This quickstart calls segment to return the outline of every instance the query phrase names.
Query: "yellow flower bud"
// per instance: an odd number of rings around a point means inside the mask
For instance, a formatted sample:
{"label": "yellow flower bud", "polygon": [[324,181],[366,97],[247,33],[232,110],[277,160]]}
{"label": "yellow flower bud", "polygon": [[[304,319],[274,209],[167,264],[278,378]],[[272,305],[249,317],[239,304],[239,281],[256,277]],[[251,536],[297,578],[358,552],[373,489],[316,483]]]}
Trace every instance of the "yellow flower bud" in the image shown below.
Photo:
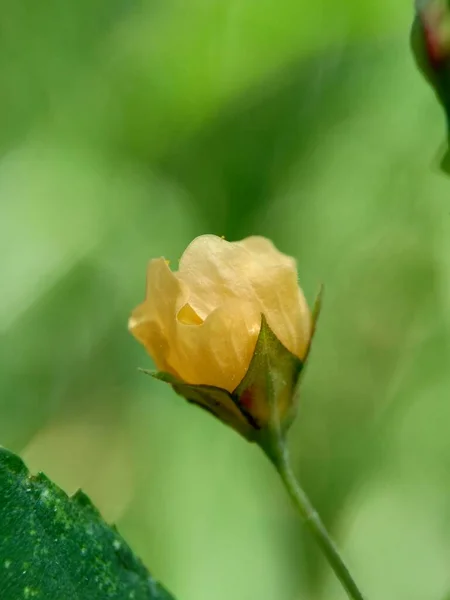
{"label": "yellow flower bud", "polygon": [[[282,382],[277,391],[276,417],[282,422],[290,409],[294,387],[311,341],[313,320],[302,291],[298,286],[295,259],[280,253],[268,239],[254,236],[238,242],[229,242],[212,234],[197,237],[188,247],[179,261],[179,271],[172,272],[164,258],[152,260],[148,267],[146,300],[133,311],[129,321],[129,330],[144,346],[159,370],[158,377],[172,384],[175,390],[190,400],[205,407],[249,438],[253,438],[251,430],[264,428],[273,417],[262,377],[249,367],[257,362],[259,371],[270,370],[270,363],[284,362]],[[272,356],[266,356],[261,364],[261,352],[267,353],[269,345]]]}

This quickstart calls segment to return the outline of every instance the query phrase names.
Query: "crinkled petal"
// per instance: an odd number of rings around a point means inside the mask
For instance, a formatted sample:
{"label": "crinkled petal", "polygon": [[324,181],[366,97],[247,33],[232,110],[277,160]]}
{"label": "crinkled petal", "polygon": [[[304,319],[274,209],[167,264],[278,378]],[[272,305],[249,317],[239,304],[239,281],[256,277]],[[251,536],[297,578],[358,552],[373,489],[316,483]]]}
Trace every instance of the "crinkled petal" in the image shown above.
{"label": "crinkled petal", "polygon": [[150,261],[147,276],[147,289],[145,301],[134,310],[129,320],[129,330],[144,346],[154,361],[158,369],[179,375],[170,365],[174,340],[176,333],[177,315],[181,307],[185,305],[188,293],[183,283],[179,281],[171,271],[166,261],[162,258]]}
{"label": "crinkled petal", "polygon": [[233,300],[226,302],[222,306],[211,313],[202,325],[187,324],[178,320],[175,340],[170,357],[170,368],[178,373],[185,382],[192,384],[212,385],[232,392],[243,378],[249,366],[259,332],[261,316],[257,309],[242,302]]}
{"label": "crinkled petal", "polygon": [[134,310],[129,320],[128,326],[129,330],[133,335],[145,348],[154,361],[158,370],[165,372],[169,372],[176,376],[175,371],[171,368],[167,361],[170,351],[169,344],[165,336],[159,323],[155,321],[149,320],[146,314],[147,310],[146,304],[144,302]]}
{"label": "crinkled petal", "polygon": [[298,286],[296,265],[294,259],[279,252],[270,241],[262,237],[254,236],[238,242],[230,242],[213,235],[205,235],[197,238],[189,245],[181,258],[177,278],[185,284],[189,290],[189,303],[202,320],[228,300],[239,299],[244,305],[265,315],[270,327],[283,344],[293,353],[302,358],[305,354],[311,330],[310,312],[303,294]]}
{"label": "crinkled petal", "polygon": [[242,240],[232,243],[235,245],[243,248],[254,255],[256,259],[262,262],[267,262],[273,264],[284,264],[296,270],[295,260],[291,257],[279,251],[275,246],[272,241],[262,236],[250,236]]}

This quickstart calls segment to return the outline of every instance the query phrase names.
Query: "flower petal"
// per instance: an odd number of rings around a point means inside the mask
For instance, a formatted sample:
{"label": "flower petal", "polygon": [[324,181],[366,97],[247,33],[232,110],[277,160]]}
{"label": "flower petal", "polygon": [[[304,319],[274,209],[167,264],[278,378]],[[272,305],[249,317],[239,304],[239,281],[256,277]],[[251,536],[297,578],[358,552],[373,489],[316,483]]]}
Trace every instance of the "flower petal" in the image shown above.
{"label": "flower petal", "polygon": [[261,315],[253,306],[249,307],[239,301],[228,301],[210,314],[202,325],[192,325],[177,321],[177,330],[175,340],[169,360],[170,368],[178,373],[182,380],[190,384],[212,385],[232,392],[243,378],[250,363],[260,328]]}
{"label": "flower petal", "polygon": [[188,325],[200,325],[203,323],[203,319],[200,318],[189,303],[187,303],[180,309],[177,315],[177,320],[181,323]]}
{"label": "flower petal", "polygon": [[147,289],[145,301],[134,310],[130,318],[128,326],[130,331],[144,346],[154,361],[158,369],[179,375],[170,365],[174,339],[176,332],[176,317],[181,307],[186,303],[187,291],[185,285],[176,278],[163,258],[150,261],[147,274]]}
{"label": "flower petal", "polygon": [[179,270],[175,276],[189,288],[189,303],[197,314],[203,319],[226,301],[238,298],[244,305],[265,315],[270,327],[283,344],[293,353],[301,358],[304,357],[311,331],[311,321],[309,309],[303,294],[298,287],[296,265],[294,259],[278,251],[270,241],[262,237],[253,236],[239,242],[230,242],[213,235],[205,235],[197,238],[188,246],[180,261]]}
{"label": "flower petal", "polygon": [[154,361],[158,370],[165,372],[169,372],[175,375],[176,373],[172,370],[167,362],[167,358],[169,354],[169,344],[163,333],[162,329],[159,323],[153,320],[149,320],[147,313],[147,307],[144,302],[134,310],[128,322],[128,329],[132,334],[145,348]]}

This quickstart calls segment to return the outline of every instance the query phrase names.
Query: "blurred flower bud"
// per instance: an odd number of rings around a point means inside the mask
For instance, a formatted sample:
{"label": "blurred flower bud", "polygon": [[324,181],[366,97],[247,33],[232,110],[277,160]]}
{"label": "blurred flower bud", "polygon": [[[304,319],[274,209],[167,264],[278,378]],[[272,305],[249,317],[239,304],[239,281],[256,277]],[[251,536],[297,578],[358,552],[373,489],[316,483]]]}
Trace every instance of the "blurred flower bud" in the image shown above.
{"label": "blurred flower bud", "polygon": [[[416,0],[416,13],[411,32],[411,44],[417,66],[434,90],[445,112],[447,124],[447,138],[450,139],[450,5],[448,0]],[[445,172],[450,173],[450,154],[449,147],[447,143],[447,149],[441,160],[441,167]]]}
{"label": "blurred flower bud", "polygon": [[422,33],[424,44],[424,49],[431,67],[438,69],[446,59],[450,58],[450,6],[447,0],[416,0],[416,10],[422,29]]}
{"label": "blurred flower bud", "polygon": [[269,240],[261,237],[250,237],[239,242],[228,242],[214,235],[205,235],[195,239],[188,247],[180,260],[178,271],[172,272],[164,258],[151,260],[148,270],[146,300],[133,311],[129,321],[129,330],[144,346],[160,370],[154,376],[171,384],[176,392],[212,413],[249,439],[257,439],[260,431],[268,427],[286,428],[294,415],[294,391],[311,341],[313,320],[304,296],[298,285],[295,260],[279,252]]}

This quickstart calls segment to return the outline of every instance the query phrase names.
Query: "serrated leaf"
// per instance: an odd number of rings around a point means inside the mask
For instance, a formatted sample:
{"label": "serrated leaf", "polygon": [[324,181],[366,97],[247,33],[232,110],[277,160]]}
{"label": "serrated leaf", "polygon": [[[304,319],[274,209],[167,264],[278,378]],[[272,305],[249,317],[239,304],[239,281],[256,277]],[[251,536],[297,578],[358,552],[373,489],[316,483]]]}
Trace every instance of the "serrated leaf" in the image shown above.
{"label": "serrated leaf", "polygon": [[8,450],[0,448],[0,586],[1,600],[37,599],[44,600],[174,600],[172,596],[155,581],[118,532],[104,522],[100,514],[85,494],[80,491],[70,498],[43,474],[32,476],[20,458]]}

